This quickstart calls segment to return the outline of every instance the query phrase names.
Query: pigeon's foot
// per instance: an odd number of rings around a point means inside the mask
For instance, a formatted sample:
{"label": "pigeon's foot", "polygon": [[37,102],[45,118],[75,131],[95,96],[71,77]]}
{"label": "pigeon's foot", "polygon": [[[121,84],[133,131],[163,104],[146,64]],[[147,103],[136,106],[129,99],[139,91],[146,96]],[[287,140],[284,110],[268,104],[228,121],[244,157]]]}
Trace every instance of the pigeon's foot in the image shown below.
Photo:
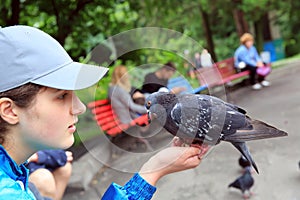
{"label": "pigeon's foot", "polygon": [[246,199],[250,199],[250,195],[243,194],[243,199],[248,200]]}
{"label": "pigeon's foot", "polygon": [[254,193],[250,191],[246,191],[243,195],[243,198],[246,199],[250,199],[251,197],[252,195],[253,197]]}

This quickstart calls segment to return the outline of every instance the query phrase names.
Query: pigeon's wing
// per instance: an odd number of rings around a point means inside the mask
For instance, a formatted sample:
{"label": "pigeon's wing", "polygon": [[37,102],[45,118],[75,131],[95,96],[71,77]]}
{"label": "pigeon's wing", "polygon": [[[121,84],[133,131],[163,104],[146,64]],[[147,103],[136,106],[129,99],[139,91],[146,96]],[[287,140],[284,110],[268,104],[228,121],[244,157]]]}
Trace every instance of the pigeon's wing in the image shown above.
{"label": "pigeon's wing", "polygon": [[[178,128],[179,133],[178,134],[179,137],[193,139],[203,141],[205,140],[211,143],[215,143],[219,140],[223,125],[224,119],[221,123],[219,119],[221,110],[216,106],[212,103],[211,99],[205,96],[197,95],[182,95],[178,97],[178,102],[172,108],[170,114],[171,119],[173,120]],[[211,117],[214,113],[215,118]]]}
{"label": "pigeon's wing", "polygon": [[228,185],[228,187],[233,187],[241,190],[243,194],[246,190],[250,190],[250,189],[253,185],[254,184],[254,180],[250,173],[245,172],[242,176],[238,177],[235,181]]}
{"label": "pigeon's wing", "polygon": [[188,105],[181,102],[179,102],[171,109],[170,116],[172,120],[176,125],[178,127],[178,131],[177,136],[184,139],[189,139],[194,140],[192,139],[198,138],[204,140],[209,129],[210,123],[209,125],[210,115],[208,114],[202,114],[206,112],[206,110],[199,111],[198,105],[193,105],[193,103],[188,104]]}
{"label": "pigeon's wing", "polygon": [[209,108],[211,117],[210,122],[212,126],[214,126],[218,127],[221,134],[225,136],[234,134],[238,130],[242,129],[243,130],[248,130],[253,128],[247,119],[246,112],[245,110],[235,105],[228,103],[227,103],[220,99],[216,97],[205,95],[199,95],[199,104],[201,104],[205,103],[206,107],[208,107]]}
{"label": "pigeon's wing", "polygon": [[286,136],[289,134],[285,132],[264,122],[257,120],[253,120],[248,117],[247,118],[248,123],[251,126],[247,126],[252,128],[244,129],[238,129],[235,134],[225,136],[223,139],[225,141],[234,142],[238,142],[262,139],[268,138],[281,137]]}

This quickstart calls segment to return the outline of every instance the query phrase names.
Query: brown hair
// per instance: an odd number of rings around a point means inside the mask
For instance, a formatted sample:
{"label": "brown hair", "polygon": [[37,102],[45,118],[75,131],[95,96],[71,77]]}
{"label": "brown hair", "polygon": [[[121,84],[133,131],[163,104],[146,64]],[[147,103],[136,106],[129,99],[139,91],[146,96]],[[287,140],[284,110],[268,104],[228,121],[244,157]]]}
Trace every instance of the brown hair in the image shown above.
{"label": "brown hair", "polygon": [[165,69],[171,71],[176,71],[176,67],[175,67],[174,63],[170,62],[167,62],[167,64],[166,62],[162,68],[163,69]]}
{"label": "brown hair", "polygon": [[128,92],[130,92],[131,88],[130,80],[129,80],[128,76],[129,74],[126,66],[122,65],[120,65],[115,67],[113,72],[112,75],[111,81],[111,85],[117,85],[121,87],[127,91]]}
{"label": "brown hair", "polygon": [[[44,86],[37,85],[32,83],[28,83],[19,87],[3,92],[0,92],[0,98],[5,98],[3,97],[10,98],[18,107],[25,108],[29,107],[37,94],[40,90],[40,89],[44,87]],[[4,144],[5,134],[7,132],[9,124],[4,120],[3,120],[1,116],[0,117],[0,144]]]}
{"label": "brown hair", "polygon": [[251,40],[254,41],[254,40],[253,36],[249,33],[244,33],[240,38],[240,42],[241,44],[245,44],[246,42]]}

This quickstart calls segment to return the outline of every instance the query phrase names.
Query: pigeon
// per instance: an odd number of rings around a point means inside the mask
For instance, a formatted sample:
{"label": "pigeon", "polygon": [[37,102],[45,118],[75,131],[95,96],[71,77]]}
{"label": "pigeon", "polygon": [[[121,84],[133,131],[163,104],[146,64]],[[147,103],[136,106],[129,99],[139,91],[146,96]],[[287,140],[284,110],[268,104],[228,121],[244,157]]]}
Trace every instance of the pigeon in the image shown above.
{"label": "pigeon", "polygon": [[171,93],[161,92],[156,92],[151,94],[146,98],[145,105],[148,111],[149,121],[156,119],[159,124],[165,128],[169,133],[182,139],[185,143],[189,144],[198,145],[201,149],[201,145],[207,145],[211,146],[219,144],[222,141],[230,142],[234,147],[238,149],[241,153],[251,164],[257,173],[259,173],[257,166],[252,157],[246,145],[246,141],[268,138],[287,136],[287,133],[259,120],[252,119],[247,115],[245,110],[235,105],[226,102],[216,97],[203,94],[188,94],[176,95]]}
{"label": "pigeon", "polygon": [[241,168],[242,166],[243,170],[245,168],[252,165],[251,164],[243,155],[241,155],[238,160],[238,162]]}
{"label": "pigeon", "polygon": [[[228,185],[228,187],[232,187],[241,190],[244,199],[248,199],[252,194],[250,190],[251,188],[254,184],[254,179],[251,174],[250,167],[246,167],[246,171],[239,177],[233,182],[232,183]],[[247,194],[248,193],[250,194]]]}

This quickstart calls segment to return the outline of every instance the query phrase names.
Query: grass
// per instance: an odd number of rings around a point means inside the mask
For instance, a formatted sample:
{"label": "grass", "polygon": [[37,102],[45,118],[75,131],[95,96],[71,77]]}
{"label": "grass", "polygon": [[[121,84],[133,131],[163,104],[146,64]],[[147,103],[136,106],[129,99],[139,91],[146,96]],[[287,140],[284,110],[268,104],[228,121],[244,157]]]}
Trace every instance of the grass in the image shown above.
{"label": "grass", "polygon": [[287,58],[276,61],[272,63],[272,69],[281,68],[279,67],[284,67],[285,65],[295,61],[300,60],[300,54],[297,54],[297,55]]}

